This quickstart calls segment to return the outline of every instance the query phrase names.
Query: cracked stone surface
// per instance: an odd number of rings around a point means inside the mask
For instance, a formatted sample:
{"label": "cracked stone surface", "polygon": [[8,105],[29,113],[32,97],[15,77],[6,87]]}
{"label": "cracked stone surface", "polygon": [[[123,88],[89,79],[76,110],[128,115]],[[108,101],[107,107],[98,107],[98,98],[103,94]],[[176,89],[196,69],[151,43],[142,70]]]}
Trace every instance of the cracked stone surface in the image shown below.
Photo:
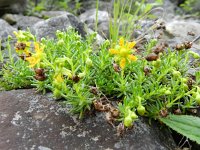
{"label": "cracked stone surface", "polygon": [[174,149],[174,142],[171,138],[170,134],[164,130],[162,130],[158,127],[154,123],[150,126],[145,119],[139,119],[135,124],[133,129],[127,131],[123,137],[118,137],[116,134],[116,130],[107,123],[103,117],[102,113],[96,113],[96,116],[91,116],[80,121],[77,116],[69,114],[66,108],[62,108],[56,101],[53,101],[50,95],[43,95],[36,93],[34,89],[25,89],[23,90],[17,90],[0,92],[0,147],[1,150],[66,150],[80,149],[83,150],[96,149],[111,150],[117,149],[121,150],[125,149],[130,150],[161,150]]}

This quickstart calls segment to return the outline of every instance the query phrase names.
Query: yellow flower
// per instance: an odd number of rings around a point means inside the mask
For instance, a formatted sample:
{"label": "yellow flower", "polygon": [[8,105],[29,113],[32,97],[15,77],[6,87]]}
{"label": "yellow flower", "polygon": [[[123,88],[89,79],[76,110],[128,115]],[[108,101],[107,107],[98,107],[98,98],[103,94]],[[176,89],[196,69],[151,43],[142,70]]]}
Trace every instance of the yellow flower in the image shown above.
{"label": "yellow flower", "polygon": [[64,79],[62,73],[58,72],[60,73],[57,73],[54,75],[53,86],[58,89],[62,89],[64,86]]}
{"label": "yellow flower", "polygon": [[57,74],[54,78],[54,81],[59,84],[60,82],[61,84],[64,80],[61,73]]}
{"label": "yellow flower", "polygon": [[37,42],[34,43],[35,51],[36,53],[31,56],[32,57],[27,57],[26,60],[31,64],[29,66],[32,68],[33,67],[40,62],[44,54],[43,51],[44,49],[44,45],[42,45]]}
{"label": "yellow flower", "polygon": [[123,37],[119,39],[119,45],[114,49],[109,49],[109,53],[117,56],[115,56],[115,57],[118,62],[119,60],[119,64],[122,69],[124,69],[127,62],[128,61],[136,61],[137,59],[137,57],[132,54],[132,48],[135,46],[136,42],[126,42],[126,44]]}

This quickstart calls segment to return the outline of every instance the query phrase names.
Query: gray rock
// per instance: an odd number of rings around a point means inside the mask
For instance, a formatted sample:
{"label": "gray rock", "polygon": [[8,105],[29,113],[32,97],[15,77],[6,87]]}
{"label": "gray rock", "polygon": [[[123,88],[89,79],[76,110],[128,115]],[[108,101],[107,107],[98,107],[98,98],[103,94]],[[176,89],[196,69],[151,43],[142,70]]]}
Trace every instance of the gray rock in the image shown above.
{"label": "gray rock", "polygon": [[[103,36],[106,37],[110,36],[109,35],[109,15],[107,11],[98,11],[98,33]],[[89,10],[80,15],[79,17],[82,22],[86,23],[88,27],[94,30],[95,29],[96,15],[96,9],[92,9],[90,10]]]}
{"label": "gray rock", "polygon": [[41,21],[35,24],[32,28],[33,34],[34,34],[39,38],[46,37],[53,38],[55,37],[55,33],[57,30],[61,30],[62,31],[67,30],[67,28],[72,27],[76,29],[82,36],[85,36],[86,34],[84,27],[84,24],[78,20],[78,18],[72,14],[66,12],[66,13],[60,16],[55,17],[48,19],[44,21]]}
{"label": "gray rock", "polygon": [[169,0],[164,0],[163,3],[163,7],[162,5],[163,10],[159,10],[159,9],[152,12],[152,13],[156,15],[157,17],[162,18],[165,20],[170,22],[172,18],[175,18],[173,17],[177,16],[176,11],[177,8],[175,4],[174,4]]}
{"label": "gray rock", "polygon": [[[81,6],[82,10],[80,11],[84,12],[88,10],[96,8],[96,1],[94,0],[84,0],[81,2]],[[99,8],[97,9],[104,11],[108,11],[112,10],[112,1],[114,0],[99,0]]]}
{"label": "gray rock", "polygon": [[29,28],[38,22],[44,20],[33,16],[26,16],[14,14],[5,14],[2,18],[8,22],[10,24],[15,26],[13,27],[17,27],[15,28],[22,30],[27,30],[25,29]]}
{"label": "gray rock", "polygon": [[43,17],[48,18],[56,17],[61,15],[66,14],[66,11],[43,11],[40,13]]}
{"label": "gray rock", "polygon": [[17,31],[17,29],[16,29],[10,25],[5,21],[1,19],[0,20],[0,39],[6,39],[8,35],[13,35],[13,31]]}
{"label": "gray rock", "polygon": [[47,96],[36,94],[34,89],[30,89],[26,90],[16,90],[0,93],[0,134],[1,132],[0,141],[0,150],[15,149],[50,150],[68,150],[77,149],[88,150],[99,149],[142,150],[163,150],[174,149],[174,143],[169,133],[162,130],[153,123],[151,127],[143,118],[137,121],[133,129],[127,131],[123,137],[116,136],[116,130],[107,123],[100,113],[97,113],[96,116],[91,116],[82,120],[77,119],[77,117],[69,114],[67,110],[60,107],[57,102],[53,101]]}
{"label": "gray rock", "polygon": [[168,33],[169,34],[175,37],[179,37],[183,39],[181,40],[192,40],[195,38],[191,36],[188,36],[188,32],[194,32],[196,36],[200,35],[200,23],[199,23],[195,21],[190,20],[186,21],[182,20],[176,20],[166,23],[166,30]]}
{"label": "gray rock", "polygon": [[[105,40],[102,36],[97,33],[96,37],[96,41],[97,45],[99,45],[103,44],[103,43]],[[87,31],[88,34],[91,35],[89,34],[94,34],[94,31],[92,29],[88,28]]]}

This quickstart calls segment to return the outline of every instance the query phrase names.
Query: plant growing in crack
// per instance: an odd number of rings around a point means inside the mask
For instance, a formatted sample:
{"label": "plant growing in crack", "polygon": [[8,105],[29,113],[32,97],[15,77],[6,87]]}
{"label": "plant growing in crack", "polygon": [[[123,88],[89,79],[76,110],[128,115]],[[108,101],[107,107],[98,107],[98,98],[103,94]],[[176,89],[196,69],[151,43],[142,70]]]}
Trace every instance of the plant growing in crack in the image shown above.
{"label": "plant growing in crack", "polygon": [[[153,38],[147,42],[142,44],[143,50],[137,45],[141,40],[129,40],[129,35],[125,36],[119,35],[112,35],[111,41],[107,40],[94,51],[93,42],[96,34],[82,38],[73,28],[69,28],[66,32],[56,31],[56,39],[46,39],[44,38],[40,41],[28,31],[21,31],[15,32],[17,43],[15,46],[19,59],[14,61],[10,52],[11,47],[8,39],[9,60],[0,72],[1,76],[1,89],[9,90],[10,89],[23,88],[31,86],[42,92],[51,91],[56,99],[61,99],[63,104],[71,106],[71,111],[79,114],[80,119],[93,108],[97,110],[106,112],[106,118],[108,122],[114,126],[119,123],[120,128],[126,127],[130,128],[139,116],[143,116],[164,122],[166,125],[197,142],[200,143],[199,135],[192,131],[190,135],[187,130],[199,131],[199,118],[184,115],[178,116],[172,114],[189,114],[190,108],[199,108],[200,102],[200,89],[199,84],[200,75],[199,70],[194,77],[189,76],[187,72],[190,66],[190,58],[200,59],[200,55],[190,50],[193,42],[185,42],[177,45],[173,48],[169,47],[167,43],[161,42]],[[190,127],[193,118],[195,125]],[[3,56],[1,53],[0,59],[3,63]],[[116,28],[116,34],[120,28]],[[181,124],[179,127],[175,124]]]}

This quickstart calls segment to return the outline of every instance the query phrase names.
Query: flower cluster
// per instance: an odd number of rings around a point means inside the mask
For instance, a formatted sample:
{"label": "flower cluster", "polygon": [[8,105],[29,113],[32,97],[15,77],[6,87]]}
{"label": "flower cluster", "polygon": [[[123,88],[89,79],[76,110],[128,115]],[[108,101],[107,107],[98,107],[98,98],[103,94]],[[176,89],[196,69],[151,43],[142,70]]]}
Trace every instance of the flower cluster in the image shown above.
{"label": "flower cluster", "polygon": [[35,53],[31,55],[31,56],[26,58],[26,59],[29,63],[31,65],[28,65],[32,68],[38,64],[39,64],[43,57],[45,57],[45,53],[43,52],[44,50],[44,45],[38,42],[34,42],[34,47]]}
{"label": "flower cluster", "polygon": [[126,63],[132,61],[136,61],[137,59],[137,57],[132,54],[134,52],[132,48],[135,46],[136,42],[127,42],[125,43],[124,39],[122,36],[119,40],[119,45],[116,45],[115,48],[109,49],[109,53],[115,55],[115,60],[117,63],[118,61],[120,66],[123,70],[125,67]]}

